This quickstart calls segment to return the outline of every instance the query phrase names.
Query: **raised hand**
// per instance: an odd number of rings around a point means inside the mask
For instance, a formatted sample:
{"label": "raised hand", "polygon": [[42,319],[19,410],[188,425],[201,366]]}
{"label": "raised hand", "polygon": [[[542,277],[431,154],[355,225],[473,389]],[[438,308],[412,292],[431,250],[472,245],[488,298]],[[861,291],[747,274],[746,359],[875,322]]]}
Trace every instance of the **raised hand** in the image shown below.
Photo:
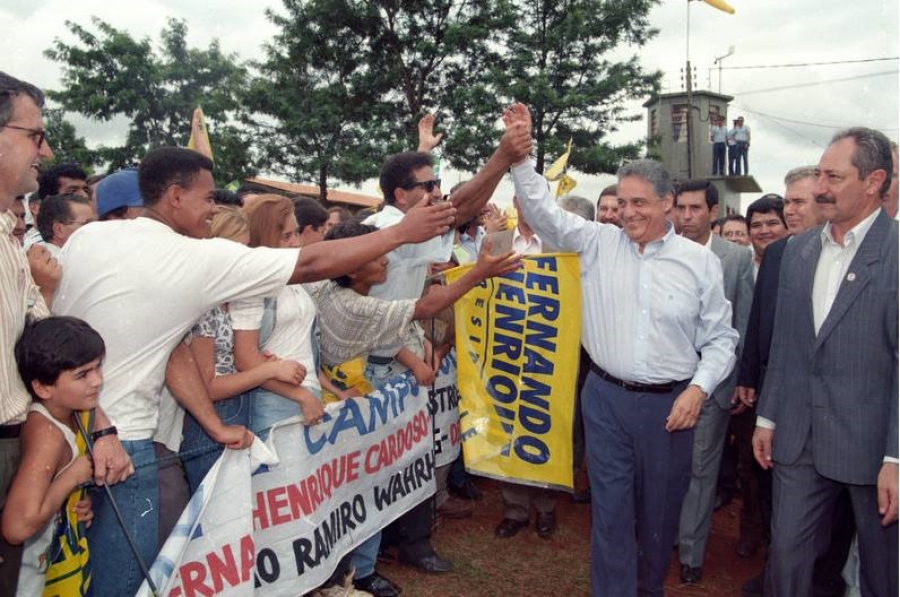
{"label": "raised hand", "polygon": [[429,198],[426,194],[420,202],[410,209],[396,226],[397,231],[405,243],[418,243],[446,233],[454,223],[456,219],[456,209],[450,201],[443,201],[433,205],[429,205]]}
{"label": "raised hand", "polygon": [[517,270],[522,267],[521,255],[511,251],[504,254],[494,255],[491,254],[491,240],[485,239],[474,268],[483,279],[503,275]]}
{"label": "raised hand", "polygon": [[61,277],[62,269],[59,261],[52,257],[50,253],[45,247],[35,244],[27,251],[27,256],[31,273],[36,285],[41,289],[42,293],[52,295],[56,288]]}
{"label": "raised hand", "polygon": [[443,133],[434,134],[433,130],[435,118],[432,113],[427,113],[418,121],[418,151],[428,153],[432,151],[441,141],[443,137]]}

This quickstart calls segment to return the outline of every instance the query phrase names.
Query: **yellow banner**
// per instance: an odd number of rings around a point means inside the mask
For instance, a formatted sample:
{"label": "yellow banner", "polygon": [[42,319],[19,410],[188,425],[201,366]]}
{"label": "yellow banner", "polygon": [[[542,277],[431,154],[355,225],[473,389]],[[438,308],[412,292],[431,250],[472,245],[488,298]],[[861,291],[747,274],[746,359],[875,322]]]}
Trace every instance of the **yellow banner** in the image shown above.
{"label": "yellow banner", "polygon": [[[477,474],[530,485],[571,489],[573,482],[572,428],[580,339],[580,285],[578,256],[570,254],[524,256],[522,269],[500,278],[489,279],[468,293],[455,304],[458,360],[458,385],[461,398],[459,406],[464,455],[467,469]],[[446,272],[449,281],[453,282],[466,271],[466,266]]]}
{"label": "yellow banner", "polygon": [[[79,521],[74,509],[76,504],[87,496],[87,489],[78,488],[69,495],[57,516],[53,538],[46,554],[46,565],[45,584],[42,597],[81,597],[89,593],[91,574],[85,524]],[[92,429],[93,423],[92,411],[80,411],[78,415],[86,429]],[[80,455],[86,454],[86,446],[83,436],[76,432],[76,442]]]}

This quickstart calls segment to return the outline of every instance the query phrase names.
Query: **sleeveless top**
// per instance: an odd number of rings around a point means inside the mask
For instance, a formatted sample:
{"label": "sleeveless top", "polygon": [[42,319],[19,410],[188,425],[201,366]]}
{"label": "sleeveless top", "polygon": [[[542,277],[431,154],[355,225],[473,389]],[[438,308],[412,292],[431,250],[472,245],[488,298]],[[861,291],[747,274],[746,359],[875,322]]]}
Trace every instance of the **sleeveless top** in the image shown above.
{"label": "sleeveless top", "polygon": [[[19,576],[16,596],[29,597],[42,595],[45,586],[46,574],[52,558],[48,556],[47,551],[53,541],[56,529],[61,521],[61,510],[50,519],[42,530],[25,542]],[[74,432],[66,425],[53,417],[41,403],[33,401],[28,412],[36,412],[42,415],[60,431],[71,450],[71,457],[68,463],[56,473],[54,479],[73,463],[79,454],[79,450]],[[64,502],[63,508],[67,507]]]}

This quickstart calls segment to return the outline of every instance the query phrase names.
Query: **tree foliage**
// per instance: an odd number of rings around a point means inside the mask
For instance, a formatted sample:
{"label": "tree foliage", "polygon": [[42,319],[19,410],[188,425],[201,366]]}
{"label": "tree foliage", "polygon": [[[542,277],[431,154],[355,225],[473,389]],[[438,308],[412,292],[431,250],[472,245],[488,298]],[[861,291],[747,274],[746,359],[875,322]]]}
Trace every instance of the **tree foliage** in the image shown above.
{"label": "tree foliage", "polygon": [[45,126],[48,140],[54,152],[54,159],[49,163],[76,163],[87,170],[92,170],[97,166],[101,165],[99,157],[96,152],[89,149],[84,138],[77,135],[76,127],[66,120],[62,109],[46,109],[45,114]]}
{"label": "tree foliage", "polygon": [[658,32],[649,25],[648,14],[656,0],[519,0],[519,20],[510,33],[504,56],[504,67],[495,72],[497,89],[500,94],[528,104],[532,112],[537,149],[537,168],[542,171],[545,156],[561,154],[569,138],[573,139],[573,151],[569,165],[585,173],[614,172],[623,159],[636,157],[641,149],[638,143],[615,147],[604,140],[621,122],[640,119],[640,114],[630,115],[625,112],[625,100],[641,99],[657,91],[661,74],[644,72],[636,55],[620,60],[616,56],[625,45],[640,47]]}
{"label": "tree foliage", "polygon": [[190,134],[190,120],[194,107],[202,105],[208,117],[208,126],[216,160],[216,176],[225,183],[253,173],[249,139],[235,123],[242,115],[242,105],[236,95],[248,79],[246,69],[237,63],[234,56],[223,54],[215,39],[206,50],[189,48],[186,41],[187,27],[183,21],[171,19],[161,33],[159,46],[156,50],[148,39],[137,39],[95,17],[92,21],[96,32],[69,21],[65,23],[76,39],[76,43],[67,43],[57,38],[45,55],[63,65],[63,89],[49,92],[48,96],[68,111],[77,112],[89,118],[105,121],[120,117],[128,121],[124,145],[97,147],[97,158],[114,169],[134,164],[151,148],[164,145],[185,145]]}

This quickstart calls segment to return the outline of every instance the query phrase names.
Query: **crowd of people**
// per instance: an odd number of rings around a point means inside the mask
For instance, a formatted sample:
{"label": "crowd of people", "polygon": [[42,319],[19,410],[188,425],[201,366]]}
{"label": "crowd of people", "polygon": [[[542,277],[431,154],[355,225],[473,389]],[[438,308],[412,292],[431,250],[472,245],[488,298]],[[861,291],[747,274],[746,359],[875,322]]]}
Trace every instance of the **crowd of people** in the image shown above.
{"label": "crowd of people", "polygon": [[[766,548],[766,568],[744,586],[745,594],[778,596],[840,594],[845,567],[864,595],[897,595],[897,180],[897,146],[877,131],[857,127],[837,134],[816,165],[786,168],[784,195],[767,194],[752,203],[745,215],[721,216],[717,189],[709,180],[673,180],[661,163],[647,159],[626,163],[596,201],[571,195],[557,201],[531,160],[531,120],[527,107],[516,103],[502,113],[506,130],[494,154],[476,175],[443,195],[430,153],[440,141],[429,115],[421,120],[419,148],[386,158],[379,180],[385,203],[376,213],[354,214],[307,199],[242,189],[236,193],[216,188],[208,147],[151,149],[137,167],[93,177],[75,164],[41,165],[54,156],[42,122],[43,93],[32,85],[0,72],[0,510],[0,594],[40,595],[48,582],[65,582],[46,574],[57,512],[66,511],[86,533],[73,540],[90,548],[89,564],[80,573],[83,594],[133,595],[188,500],[224,449],[243,449],[289,417],[316,426],[327,402],[359,397],[408,370],[422,386],[433,383],[441,360],[453,347],[452,332],[436,337],[416,322],[437,317],[479,282],[519,269],[522,255],[567,251],[580,254],[582,306],[581,368],[576,395],[553,398],[577,403],[572,442],[576,472],[585,465],[590,485],[574,497],[591,505],[591,583],[593,596],[661,595],[675,544],[683,583],[700,582],[713,513],[734,476],[742,496],[738,557]],[[438,492],[359,545],[342,562],[357,589],[382,597],[398,595],[401,588],[376,570],[379,552],[396,545],[398,561],[427,573],[449,572],[454,564],[437,553],[431,539],[435,507],[448,518],[472,513],[470,500],[478,491],[459,462],[436,470]],[[556,533],[556,491],[503,482],[504,511],[494,536],[505,540],[533,524],[541,539]],[[489,201],[508,172],[515,186],[515,226]],[[473,268],[451,285],[430,283],[441,270],[471,262]]]}

